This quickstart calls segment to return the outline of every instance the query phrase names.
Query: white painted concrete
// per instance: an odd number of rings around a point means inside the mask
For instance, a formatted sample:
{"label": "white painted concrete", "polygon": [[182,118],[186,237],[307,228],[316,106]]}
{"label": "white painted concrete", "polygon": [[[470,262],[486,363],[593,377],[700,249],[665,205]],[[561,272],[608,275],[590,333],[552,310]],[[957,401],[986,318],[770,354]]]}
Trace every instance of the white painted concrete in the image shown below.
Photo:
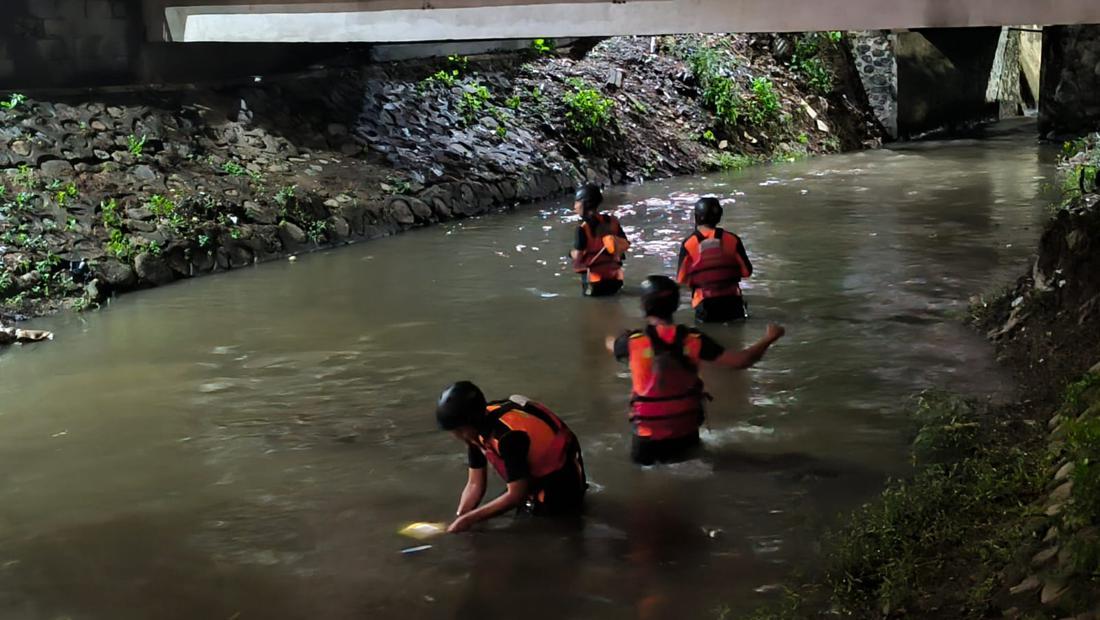
{"label": "white painted concrete", "polygon": [[1100,0],[573,0],[567,3],[554,0],[374,0],[367,2],[265,2],[261,0],[243,4],[232,0],[146,0],[147,16],[156,20],[163,10],[165,29],[149,29],[155,37],[166,32],[172,41],[193,42],[399,42],[685,33],[690,32],[753,32],[880,29],[1038,24],[1100,23]]}

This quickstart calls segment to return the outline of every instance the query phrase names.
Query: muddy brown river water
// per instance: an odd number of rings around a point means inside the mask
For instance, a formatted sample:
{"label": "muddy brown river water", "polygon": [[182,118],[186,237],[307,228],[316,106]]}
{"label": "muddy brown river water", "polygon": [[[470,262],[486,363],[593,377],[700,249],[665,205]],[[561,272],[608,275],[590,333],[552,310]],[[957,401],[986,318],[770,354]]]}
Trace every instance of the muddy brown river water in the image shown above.
{"label": "muddy brown river water", "polygon": [[[767,601],[790,570],[815,566],[822,529],[907,469],[908,397],[933,385],[996,398],[1012,389],[984,340],[960,324],[968,297],[1013,277],[1027,260],[1046,214],[1054,155],[1037,146],[1027,128],[978,141],[938,142],[614,189],[607,200],[635,241],[624,294],[612,300],[584,300],[565,260],[575,224],[564,200],[127,296],[103,311],[40,321],[58,334],[53,343],[0,353],[0,618],[20,620],[462,618],[713,618]],[[754,317],[745,325],[706,327],[708,334],[733,347],[755,339],[769,319],[787,324],[788,335],[758,368],[740,374],[706,371],[712,402],[703,459],[643,470],[627,462],[627,376],[604,350],[603,338],[640,323],[636,282],[649,273],[671,272],[678,244],[690,229],[690,197],[708,191],[732,200],[724,224],[742,235],[758,271],[745,290]],[[466,377],[478,382],[492,398],[522,393],[552,406],[580,435],[592,484],[586,515],[574,523],[502,518],[468,535],[443,537],[418,554],[395,531],[407,521],[448,519],[465,479],[463,447],[434,428],[433,403],[445,384]]]}

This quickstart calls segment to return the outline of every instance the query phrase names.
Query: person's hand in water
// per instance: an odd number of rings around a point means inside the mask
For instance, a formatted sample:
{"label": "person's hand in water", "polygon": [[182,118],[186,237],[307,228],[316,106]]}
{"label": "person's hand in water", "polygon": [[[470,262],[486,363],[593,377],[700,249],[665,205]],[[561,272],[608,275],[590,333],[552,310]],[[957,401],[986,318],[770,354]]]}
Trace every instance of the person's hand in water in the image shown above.
{"label": "person's hand in water", "polygon": [[781,325],[774,323],[768,323],[765,336],[769,341],[774,342],[785,336],[785,328]]}
{"label": "person's hand in water", "polygon": [[447,533],[461,533],[469,530],[472,525],[471,521],[463,516],[458,518],[448,526]]}

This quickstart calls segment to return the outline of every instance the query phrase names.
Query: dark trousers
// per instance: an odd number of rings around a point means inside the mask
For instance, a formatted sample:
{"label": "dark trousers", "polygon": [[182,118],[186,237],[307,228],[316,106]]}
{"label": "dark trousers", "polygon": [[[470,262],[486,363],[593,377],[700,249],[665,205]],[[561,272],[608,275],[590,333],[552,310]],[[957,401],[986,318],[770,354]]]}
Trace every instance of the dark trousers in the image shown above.
{"label": "dark trousers", "polygon": [[681,437],[669,439],[657,440],[632,435],[631,452],[631,459],[636,463],[642,465],[652,465],[656,463],[669,463],[685,461],[695,456],[701,443],[700,437],[697,430],[695,433]]}
{"label": "dark trousers", "polygon": [[623,286],[623,280],[618,280],[610,279],[592,283],[588,282],[587,274],[582,274],[582,289],[585,296],[598,297],[615,295]]}
{"label": "dark trousers", "polygon": [[588,485],[579,443],[574,441],[570,448],[565,465],[559,470],[534,481],[531,494],[525,508],[536,515],[557,515],[577,513],[581,509]]}
{"label": "dark trousers", "polygon": [[747,318],[746,308],[742,296],[733,295],[724,297],[715,297],[704,299],[695,309],[696,322],[707,322],[714,323],[735,321]]}

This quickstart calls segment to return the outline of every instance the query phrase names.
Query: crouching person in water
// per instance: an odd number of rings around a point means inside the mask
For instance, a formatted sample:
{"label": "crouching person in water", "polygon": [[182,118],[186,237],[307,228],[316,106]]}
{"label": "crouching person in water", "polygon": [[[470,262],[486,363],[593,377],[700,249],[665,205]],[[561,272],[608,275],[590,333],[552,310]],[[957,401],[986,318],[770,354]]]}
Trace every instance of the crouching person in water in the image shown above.
{"label": "crouching person in water", "polygon": [[[457,518],[447,529],[452,533],[465,531],[475,524],[516,508],[527,508],[537,514],[558,514],[580,512],[587,485],[579,441],[565,423],[546,407],[520,396],[513,396],[506,400],[487,402],[481,390],[471,382],[461,381],[450,386],[442,394],[435,414],[440,427],[451,432],[468,445],[468,480],[458,505]],[[506,493],[481,506],[487,483],[486,468],[490,463],[507,483]]]}
{"label": "crouching person in water", "polygon": [[695,206],[696,231],[682,243],[679,259],[678,281],[692,289],[692,304],[698,322],[724,322],[746,318],[747,314],[739,284],[742,278],[749,278],[754,271],[741,239],[736,235],[717,226],[724,212],[718,199],[709,197],[700,199]]}
{"label": "crouching person in water", "polygon": [[602,196],[601,190],[595,184],[587,184],[578,190],[575,197],[574,210],[583,220],[577,231],[573,249],[570,254],[575,272],[581,274],[583,291],[586,296],[604,296],[616,294],[622,287],[624,276],[622,266],[624,255],[630,244],[617,218],[599,212]]}
{"label": "crouching person in water", "polygon": [[772,344],[784,335],[785,329],[770,323],[763,338],[743,351],[729,351],[698,330],[673,323],[673,316],[680,303],[678,284],[666,276],[651,276],[642,284],[642,303],[648,325],[642,330],[627,332],[617,338],[608,338],[607,345],[618,360],[629,363],[633,387],[630,416],[633,427],[631,457],[637,464],[650,465],[656,462],[673,462],[689,458],[700,443],[699,428],[704,420],[704,400],[709,399],[697,370],[702,360],[734,369],[746,369],[758,362]]}

